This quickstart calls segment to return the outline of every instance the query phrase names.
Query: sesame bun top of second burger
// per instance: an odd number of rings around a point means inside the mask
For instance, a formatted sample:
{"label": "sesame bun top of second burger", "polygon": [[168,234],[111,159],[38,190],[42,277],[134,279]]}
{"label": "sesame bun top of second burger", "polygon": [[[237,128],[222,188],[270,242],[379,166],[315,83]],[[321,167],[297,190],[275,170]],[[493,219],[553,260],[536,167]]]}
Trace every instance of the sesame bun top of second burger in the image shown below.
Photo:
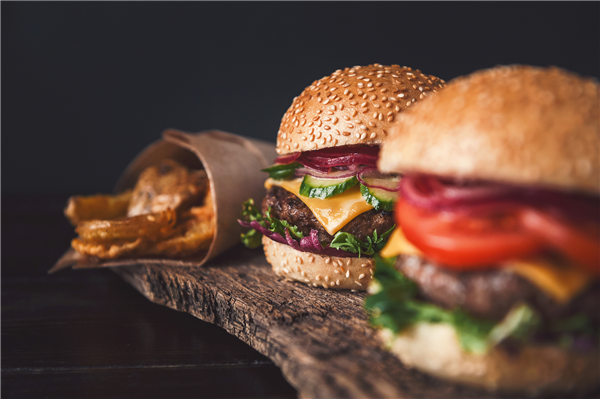
{"label": "sesame bun top of second burger", "polygon": [[545,68],[516,65],[483,70],[451,81],[442,92],[402,114],[381,151],[378,167],[383,173],[418,172],[450,177],[486,180],[524,185],[537,185],[568,191],[581,191],[596,195],[600,193],[600,119],[599,110],[600,87],[594,79],[584,78],[555,67]]}
{"label": "sesame bun top of second burger", "polygon": [[281,155],[297,152],[311,151],[325,148],[350,145],[380,145],[399,114],[416,102],[435,92],[444,86],[445,81],[434,76],[423,74],[418,70],[397,65],[388,66],[375,64],[366,66],[357,66],[337,71],[312,83],[296,98],[283,117],[277,137],[277,152]]}

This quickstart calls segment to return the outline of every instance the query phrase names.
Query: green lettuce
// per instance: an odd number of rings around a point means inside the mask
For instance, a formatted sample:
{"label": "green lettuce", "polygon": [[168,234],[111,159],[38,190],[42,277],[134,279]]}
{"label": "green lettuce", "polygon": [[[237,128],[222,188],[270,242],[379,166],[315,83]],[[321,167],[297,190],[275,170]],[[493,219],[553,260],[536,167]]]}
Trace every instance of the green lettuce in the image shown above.
{"label": "green lettuce", "polygon": [[[394,227],[379,236],[376,230],[363,242],[350,233],[342,232],[337,232],[328,248],[331,248],[361,255],[367,255],[371,256],[378,252],[385,244]],[[264,228],[285,238],[287,229],[292,239],[300,241],[304,236],[297,226],[291,224],[285,220],[281,220],[271,216],[271,208],[263,215],[252,199],[250,199],[243,203],[242,215],[245,222],[250,223],[256,221]],[[262,234],[255,229],[251,229],[241,235],[241,240],[244,245],[249,248],[258,248],[261,244]]]}
{"label": "green lettuce", "polygon": [[372,256],[383,248],[389,236],[396,226],[394,226],[386,232],[380,235],[379,236],[376,229],[371,236],[367,237],[366,241],[364,242],[358,239],[352,234],[339,231],[334,237],[330,245],[330,247],[340,250],[359,254],[359,258],[362,254]]}
{"label": "green lettuce", "polygon": [[415,283],[405,277],[393,267],[396,258],[383,259],[376,256],[376,269],[374,273],[374,281],[369,290],[371,295],[366,298],[365,305],[372,326],[389,329],[397,335],[410,326],[423,322],[430,323],[446,323],[452,326],[455,330],[461,346],[466,352],[475,353],[484,353],[503,340],[509,337],[519,340],[526,340],[540,323],[540,316],[526,304],[521,304],[513,308],[501,322],[497,323],[487,320],[475,318],[460,309],[447,310],[435,305],[420,301],[416,299],[417,287]]}
{"label": "green lettuce", "polygon": [[[259,208],[255,206],[253,199],[248,199],[243,205],[242,215],[246,222],[257,221],[260,225],[273,232],[278,233],[285,237],[285,230],[287,229],[293,238],[300,239],[304,237],[304,236],[297,226],[291,225],[286,221],[271,217],[271,208],[266,212],[264,216]],[[241,234],[241,240],[244,245],[249,248],[258,248],[261,244],[262,234],[253,228],[248,231]]]}

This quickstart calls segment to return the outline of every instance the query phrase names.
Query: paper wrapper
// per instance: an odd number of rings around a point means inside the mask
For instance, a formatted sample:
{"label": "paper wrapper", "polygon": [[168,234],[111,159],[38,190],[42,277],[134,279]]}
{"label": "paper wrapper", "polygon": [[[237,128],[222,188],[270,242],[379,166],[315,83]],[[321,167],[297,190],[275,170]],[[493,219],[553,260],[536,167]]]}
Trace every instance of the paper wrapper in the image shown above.
{"label": "paper wrapper", "polygon": [[96,260],[83,256],[71,249],[60,258],[49,273],[71,266],[75,268],[91,268],[125,266],[143,263],[173,266],[201,266],[211,259],[240,243],[240,234],[245,230],[236,220],[241,217],[242,203],[251,197],[259,205],[265,195],[264,182],[268,176],[265,172],[259,171],[272,164],[277,155],[273,144],[228,133],[213,130],[192,134],[172,129],[163,132],[163,139],[151,144],[131,162],[116,185],[115,191],[120,192],[134,187],[141,172],[147,167],[153,165],[166,158],[171,158],[191,168],[206,170],[209,179],[215,210],[216,224],[215,235],[209,249],[188,258],[180,259],[158,258],[135,258],[108,260]]}

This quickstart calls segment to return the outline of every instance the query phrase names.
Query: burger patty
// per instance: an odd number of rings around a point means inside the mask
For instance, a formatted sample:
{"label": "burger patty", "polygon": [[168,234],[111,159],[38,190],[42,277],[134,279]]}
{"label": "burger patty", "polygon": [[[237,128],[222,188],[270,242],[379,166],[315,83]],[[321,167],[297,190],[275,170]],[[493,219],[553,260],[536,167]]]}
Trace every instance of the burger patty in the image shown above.
{"label": "burger patty", "polygon": [[[319,240],[323,245],[327,245],[333,240],[333,236],[329,234],[317,220],[311,210],[294,194],[278,186],[272,186],[262,203],[263,214],[271,207],[271,216],[281,220],[285,220],[291,224],[296,226],[305,236],[309,235],[312,229],[317,230]],[[352,234],[359,240],[364,241],[377,230],[378,234],[382,234],[391,229],[394,225],[393,213],[388,211],[378,211],[374,209],[361,214],[346,224],[340,231]]]}
{"label": "burger patty", "polygon": [[419,288],[419,294],[422,298],[448,309],[460,308],[475,316],[495,320],[501,320],[513,306],[519,303],[526,302],[536,308],[547,319],[555,319],[564,318],[579,313],[583,313],[591,317],[596,325],[600,320],[600,283],[596,283],[589,287],[567,304],[559,304],[529,281],[512,272],[500,269],[468,272],[455,272],[449,269],[439,267],[418,256],[400,255],[397,259],[395,266],[403,275],[417,284]]}

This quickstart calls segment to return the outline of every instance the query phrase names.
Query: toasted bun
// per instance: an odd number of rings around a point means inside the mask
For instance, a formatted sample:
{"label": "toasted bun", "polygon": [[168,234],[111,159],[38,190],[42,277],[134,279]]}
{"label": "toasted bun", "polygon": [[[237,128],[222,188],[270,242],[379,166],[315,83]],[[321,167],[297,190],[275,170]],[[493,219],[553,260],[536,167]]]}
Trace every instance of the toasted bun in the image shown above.
{"label": "toasted bun", "polygon": [[423,74],[418,70],[396,65],[390,66],[375,64],[363,67],[359,66],[336,71],[331,75],[316,81],[297,97],[283,117],[277,138],[277,152],[281,154],[308,151],[331,147],[349,145],[379,145],[394,121],[397,114],[407,108],[413,103],[442,87],[445,82],[436,77]]}
{"label": "toasted bun", "polygon": [[600,384],[600,366],[598,350],[583,355],[554,346],[526,346],[517,354],[509,354],[497,347],[482,355],[465,353],[460,347],[454,329],[446,324],[420,323],[398,336],[394,336],[390,330],[380,330],[378,335],[389,347],[390,351],[400,358],[404,364],[443,379],[492,390],[519,392],[531,394],[550,391],[557,392],[576,391],[580,392],[592,390]]}
{"label": "toasted bun", "polygon": [[272,266],[275,273],[289,281],[299,281],[315,287],[338,289],[350,289],[360,291],[365,291],[372,276],[374,262],[372,258],[322,256],[310,253],[298,251],[287,245],[276,242],[264,236],[262,240],[267,260]]}
{"label": "toasted bun", "polygon": [[383,172],[406,172],[413,171],[453,177],[490,180],[529,185],[541,185],[567,190],[580,190],[591,193],[600,193],[600,89],[597,81],[584,78],[557,68],[541,68],[526,66],[509,66],[480,71],[469,76],[452,80],[444,90],[400,115],[396,125],[391,129],[389,139],[383,144],[378,167]]}

